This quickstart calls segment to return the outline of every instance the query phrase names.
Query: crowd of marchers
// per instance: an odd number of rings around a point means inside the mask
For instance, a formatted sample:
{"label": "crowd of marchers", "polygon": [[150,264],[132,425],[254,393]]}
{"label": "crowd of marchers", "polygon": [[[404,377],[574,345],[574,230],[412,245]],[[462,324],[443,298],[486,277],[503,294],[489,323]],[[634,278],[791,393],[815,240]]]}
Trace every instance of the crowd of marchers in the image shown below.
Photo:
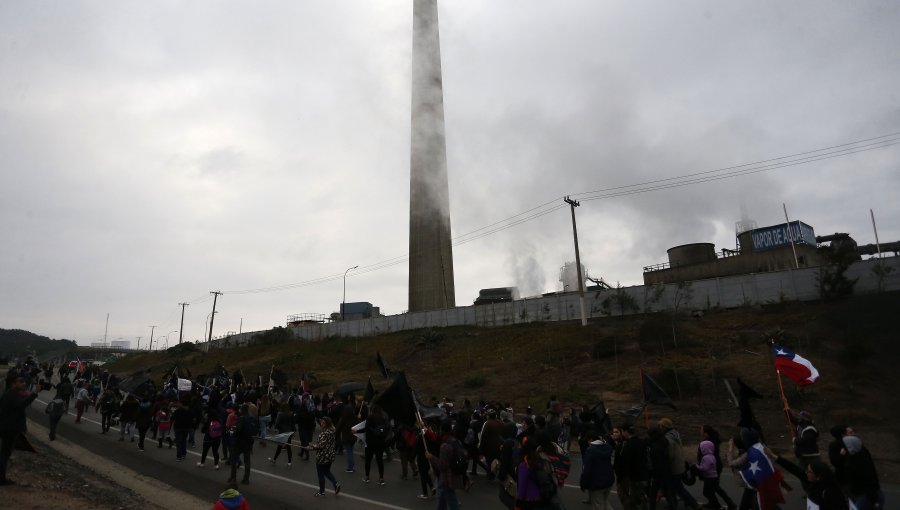
{"label": "crowd of marchers", "polygon": [[[0,406],[0,485],[11,484],[5,473],[16,437],[25,432],[25,410],[43,390],[54,395],[46,407],[50,440],[55,439],[61,418],[74,414],[74,423],[86,427],[85,414],[99,414],[101,435],[116,429],[119,441],[134,445],[137,454],[149,447],[174,449],[173,462],[184,462],[189,448],[201,451],[197,468],[227,466],[229,488],[221,494],[215,508],[250,508],[237,483],[249,484],[254,449],[268,451],[267,462],[291,469],[295,460],[314,464],[318,486],[315,496],[326,496],[326,481],[335,497],[342,491],[332,465],[341,476],[361,476],[364,483],[384,485],[389,481],[385,460],[399,459],[399,480],[418,479],[419,499],[435,499],[438,509],[456,509],[478,476],[496,487],[499,505],[520,510],[564,508],[561,496],[565,486],[578,485],[592,509],[609,510],[613,492],[626,510],[655,510],[658,506],[713,509],[772,510],[784,503],[783,492],[799,484],[810,509],[883,509],[884,497],[870,453],[850,426],[833,427],[833,439],[821,453],[823,440],[809,412],[790,413],[796,433],[794,452],[777,454],[765,446],[762,429],[744,417],[728,439],[706,424],[691,438],[700,441],[696,452],[686,450],[683,436],[671,418],[663,418],[649,427],[636,426],[632,417],[615,424],[607,413],[594,407],[564,410],[557,399],[551,396],[541,410],[529,408],[517,413],[505,402],[438,402],[412,423],[398,423],[370,398],[349,393],[313,395],[304,384],[293,387],[212,378],[182,390],[177,377],[125,391],[116,377],[97,367],[38,365],[30,360],[9,370]],[[741,495],[735,502],[723,488],[722,473],[730,470]],[[582,454],[582,473],[570,477],[571,451]],[[703,504],[689,487],[698,488]],[[361,449],[363,467],[356,464]]]}

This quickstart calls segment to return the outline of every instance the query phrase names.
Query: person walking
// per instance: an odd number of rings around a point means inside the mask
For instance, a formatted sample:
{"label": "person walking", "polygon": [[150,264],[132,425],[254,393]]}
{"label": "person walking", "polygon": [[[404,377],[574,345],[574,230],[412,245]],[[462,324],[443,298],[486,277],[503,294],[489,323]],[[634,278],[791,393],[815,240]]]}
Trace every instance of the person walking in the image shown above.
{"label": "person walking", "polygon": [[7,375],[6,382],[6,390],[0,399],[0,485],[10,485],[15,483],[7,478],[7,468],[14,444],[20,434],[27,430],[25,410],[37,397],[37,393],[26,391],[26,379],[14,371],[10,371]]}
{"label": "person walking", "polygon": [[[355,468],[354,447],[357,441],[357,438],[352,429],[357,423],[358,418],[354,410],[351,406],[344,406],[341,412],[336,428],[336,434],[344,454],[346,462],[345,473],[355,473]],[[308,430],[305,437],[311,437],[311,430],[308,426],[309,423],[315,424],[314,418],[304,418],[301,410],[299,422],[300,435],[302,446],[305,436],[305,430]]]}
{"label": "person walking", "polygon": [[60,382],[56,386],[57,394],[64,402],[65,406],[64,411],[68,411],[70,402],[70,398],[73,396],[75,388],[70,380],[67,375],[62,375]]}
{"label": "person walking", "polygon": [[285,449],[287,456],[287,466],[289,469],[292,465],[292,452],[291,443],[294,433],[295,428],[293,414],[288,403],[284,402],[281,406],[275,420],[275,428],[279,435],[289,433],[284,442],[278,442],[274,456],[267,459],[271,464],[275,464],[280,453]]}
{"label": "person walking", "polygon": [[[806,472],[807,482],[807,487],[808,509],[816,508],[819,510],[849,510],[849,501],[847,497],[843,492],[831,469],[823,462],[819,460],[814,460],[809,463]],[[814,508],[812,504],[816,505]]]}
{"label": "person walking", "polygon": [[208,414],[202,425],[201,430],[203,434],[203,444],[201,458],[196,467],[204,467],[208,453],[212,451],[215,471],[219,469],[219,448],[222,439],[224,427],[216,413],[212,409]]}
{"label": "person walking", "polygon": [[[724,465],[721,458],[721,450],[720,452],[721,440],[720,435],[716,429],[709,425],[702,425],[700,429],[701,437],[701,445],[703,441],[710,441],[713,447],[712,454],[715,465],[717,478],[715,482],[710,483],[717,486],[713,489],[713,494],[722,498],[727,507],[727,510],[736,510],[737,505],[727,492],[721,486],[721,475]],[[703,455],[698,446],[697,462],[701,462]],[[704,496],[706,496],[706,479],[701,477],[704,481]],[[712,499],[713,504],[718,505],[718,499]],[[717,510],[720,507],[716,506]]]}
{"label": "person walking", "polygon": [[633,424],[626,424],[621,427],[623,442],[621,450],[614,463],[614,470],[617,482],[617,491],[624,510],[645,510],[647,506],[647,481],[649,477],[649,470],[647,458],[647,446],[645,441],[637,435],[637,431]]}
{"label": "person walking", "polygon": [[[441,444],[438,457],[426,451],[426,455],[439,480],[438,491],[438,510],[458,510],[460,506],[456,491],[465,487],[464,476],[467,464],[463,465],[463,469],[457,472],[452,468],[458,459],[465,456],[465,449],[454,434],[453,425],[450,420],[446,420],[440,425]],[[536,443],[534,446],[536,451]]]}
{"label": "person walking", "polygon": [[238,466],[243,456],[244,474],[241,483],[246,485],[250,483],[251,459],[252,449],[258,427],[258,417],[252,416],[249,412],[247,404],[242,404],[239,409],[237,423],[234,429],[233,438],[233,445],[230,457],[231,471],[229,482],[235,482]]}
{"label": "person walking", "polygon": [[127,435],[132,443],[135,441],[134,436],[135,422],[139,404],[136,398],[133,394],[128,394],[120,406],[119,411],[120,409],[120,436],[119,441],[124,441]]}
{"label": "person walking", "polygon": [[327,479],[333,484],[335,497],[341,492],[341,485],[331,471],[331,467],[336,455],[335,429],[331,418],[324,416],[319,421],[321,431],[315,443],[307,447],[316,451],[316,469],[319,485],[319,489],[314,496],[325,496],[325,480]]}
{"label": "person walking", "polygon": [[91,396],[87,386],[87,381],[82,381],[79,385],[79,387],[75,394],[76,403],[76,418],[74,423],[78,424],[82,423],[81,419],[86,408],[89,404],[91,400]]}
{"label": "person walking", "polygon": [[[525,441],[520,448],[522,457],[517,469],[517,492],[515,508],[523,510],[549,510],[551,506],[551,499],[542,495],[538,479],[538,472],[545,469],[535,441]],[[459,507],[453,506],[453,510]]]}
{"label": "person walking", "polygon": [[138,432],[138,450],[142,452],[145,446],[145,439],[153,421],[153,406],[151,401],[147,398],[143,398],[139,404],[135,416],[135,422]]}
{"label": "person walking", "polygon": [[863,444],[861,439],[854,435],[845,435],[842,440],[845,446],[841,453],[845,458],[844,466],[848,492],[857,510],[876,510],[884,507],[885,499],[884,494],[881,489],[879,479],[871,454]]}
{"label": "person walking", "polygon": [[65,413],[66,405],[64,400],[57,394],[47,405],[44,412],[48,415],[49,421],[49,440],[51,441],[55,440],[57,427],[62,417]]}
{"label": "person walking", "polygon": [[805,471],[810,461],[820,459],[820,454],[818,445],[819,433],[814,423],[813,416],[807,411],[802,411],[796,412],[789,408],[788,413],[791,423],[795,426],[796,434],[794,441],[794,451],[800,466]]}
{"label": "person walking", "polygon": [[101,433],[106,434],[111,427],[114,414],[119,411],[118,397],[110,387],[105,388],[98,401],[97,406],[99,408],[101,415]]}
{"label": "person walking", "polygon": [[685,473],[687,464],[684,458],[683,446],[679,432],[674,427],[672,420],[668,418],[662,418],[657,425],[662,429],[665,438],[668,443],[668,457],[670,464],[670,471],[671,475],[668,479],[668,482],[664,489],[667,502],[668,508],[675,509],[677,504],[677,498],[680,497],[684,502],[685,506],[694,509],[698,509],[698,504],[695,498],[687,491],[682,482],[682,475]]}
{"label": "person walking", "polygon": [[370,476],[371,464],[374,457],[377,466],[379,477],[378,484],[382,486],[385,485],[384,476],[384,464],[383,455],[385,451],[389,428],[389,424],[386,417],[379,406],[373,404],[369,410],[369,414],[366,419],[365,432],[365,476],[363,480],[366,484],[370,482]]}
{"label": "person walking", "polygon": [[703,482],[703,488],[702,492],[707,501],[702,507],[715,510],[720,510],[721,506],[716,495],[719,488],[719,474],[716,468],[716,462],[714,454],[714,446],[711,440],[702,440],[698,448],[700,458],[694,466],[697,472],[699,477]]}
{"label": "person walking", "polygon": [[613,447],[602,439],[594,430],[588,433],[588,447],[583,456],[583,469],[579,484],[582,491],[588,492],[589,500],[592,510],[613,510],[608,501],[610,492],[615,480],[612,463]]}
{"label": "person walking", "polygon": [[182,461],[186,458],[188,436],[193,425],[194,418],[193,413],[188,406],[188,402],[182,401],[172,414],[171,418],[172,428],[174,432],[176,448],[176,461]]}

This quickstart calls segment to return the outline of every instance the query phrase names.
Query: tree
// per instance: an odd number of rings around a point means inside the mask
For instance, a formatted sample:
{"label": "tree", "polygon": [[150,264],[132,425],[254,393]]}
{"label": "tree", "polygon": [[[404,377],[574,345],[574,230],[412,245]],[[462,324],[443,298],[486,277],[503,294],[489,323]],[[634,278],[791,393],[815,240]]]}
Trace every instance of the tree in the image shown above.
{"label": "tree", "polygon": [[635,298],[626,292],[619,282],[613,292],[613,294],[607,297],[600,303],[605,313],[609,314],[612,307],[616,308],[620,315],[624,315],[630,313],[638,312],[640,308]]}
{"label": "tree", "polygon": [[824,246],[816,249],[822,261],[817,274],[817,280],[822,300],[829,301],[852,295],[854,287],[858,279],[849,280],[845,274],[850,265],[857,260],[859,260],[859,256],[853,247],[846,244],[841,244],[837,246]]}
{"label": "tree", "polygon": [[887,276],[894,271],[894,267],[891,266],[884,263],[883,259],[879,259],[871,268],[871,272],[876,276],[878,292],[880,293],[884,291],[884,281]]}

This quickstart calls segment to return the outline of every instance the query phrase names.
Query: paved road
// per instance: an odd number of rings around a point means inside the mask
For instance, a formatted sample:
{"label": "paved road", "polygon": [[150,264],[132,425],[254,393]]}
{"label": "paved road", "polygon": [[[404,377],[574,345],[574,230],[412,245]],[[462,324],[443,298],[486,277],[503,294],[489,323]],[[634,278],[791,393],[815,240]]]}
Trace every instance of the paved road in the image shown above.
{"label": "paved road", "polygon": [[[291,470],[285,466],[286,459],[283,452],[276,467],[265,460],[274,453],[273,444],[263,448],[256,444],[252,457],[251,485],[241,487],[255,510],[274,510],[304,508],[354,509],[431,509],[436,507],[436,500],[419,500],[420,486],[418,479],[400,480],[400,467],[398,462],[387,463],[385,477],[387,484],[382,487],[374,483],[366,484],[362,481],[362,458],[357,459],[357,473],[344,473],[344,459],[339,456],[332,469],[343,487],[341,494],[335,497],[329,487],[325,498],[313,497],[318,487],[314,464],[296,459]],[[219,471],[212,470],[210,458],[204,468],[195,467],[200,455],[200,441],[195,449],[189,449],[186,462],[176,462],[174,449],[159,448],[148,438],[146,452],[138,452],[136,443],[118,442],[118,429],[100,435],[99,415],[91,411],[82,418],[83,424],[75,425],[71,415],[64,417],[58,428],[59,435],[117,463],[170,485],[175,488],[212,502],[225,485],[229,473],[224,463]],[[498,487],[479,476],[469,492],[460,492],[460,501],[466,509],[502,509],[497,496]],[[585,498],[576,485],[581,469],[579,456],[573,454],[573,464],[569,482],[561,493],[566,507],[573,510],[590,508],[580,502]],[[789,494],[785,509],[801,509],[806,507],[797,482],[795,491]],[[41,402],[46,400],[48,393],[43,393],[28,416],[41,423],[47,422]],[[740,497],[730,474],[726,473],[721,483],[736,501]],[[888,487],[887,500],[897,501],[900,496],[899,487]],[[689,489],[702,501],[699,484]],[[622,509],[614,496],[611,503],[616,510]],[[374,464],[371,472],[378,473]]]}

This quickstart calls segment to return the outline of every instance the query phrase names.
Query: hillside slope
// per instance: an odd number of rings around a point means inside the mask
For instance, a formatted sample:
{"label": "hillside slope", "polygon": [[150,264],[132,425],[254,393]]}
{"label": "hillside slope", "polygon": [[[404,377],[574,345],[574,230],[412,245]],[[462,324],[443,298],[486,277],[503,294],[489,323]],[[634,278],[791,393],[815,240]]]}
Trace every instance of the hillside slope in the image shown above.
{"label": "hillside slope", "polygon": [[776,376],[766,342],[773,335],[816,365],[822,375],[816,384],[801,390],[785,379],[785,391],[791,407],[811,411],[817,418],[823,450],[829,439],[827,429],[840,422],[853,425],[882,465],[884,479],[900,481],[900,444],[893,428],[900,413],[892,390],[900,385],[900,346],[896,341],[900,315],[900,293],[893,292],[826,303],[776,303],[761,307],[710,311],[701,319],[664,313],[595,320],[587,327],[569,323],[539,323],[497,328],[461,327],[389,334],[370,338],[336,338],[315,342],[288,342],[203,353],[172,349],[168,352],[135,355],[116,363],[111,369],[124,375],[149,366],[161,376],[177,362],[195,374],[209,373],[219,361],[231,371],[241,367],[246,377],[267,379],[273,364],[286,373],[294,384],[305,371],[312,375],[314,393],[330,392],[340,383],[371,379],[378,390],[387,386],[375,361],[379,351],[392,369],[405,371],[412,386],[427,400],[446,398],[461,403],[463,399],[510,402],[517,411],[529,405],[541,410],[551,395],[555,395],[567,406],[593,405],[602,399],[611,410],[622,410],[641,402],[639,371],[642,367],[674,398],[679,411],[651,405],[650,416],[653,421],[664,415],[672,417],[687,437],[694,440],[696,427],[706,422],[728,434],[733,434],[738,415],[723,381],[740,378],[766,397],[753,405],[774,447],[789,450],[789,440]]}

